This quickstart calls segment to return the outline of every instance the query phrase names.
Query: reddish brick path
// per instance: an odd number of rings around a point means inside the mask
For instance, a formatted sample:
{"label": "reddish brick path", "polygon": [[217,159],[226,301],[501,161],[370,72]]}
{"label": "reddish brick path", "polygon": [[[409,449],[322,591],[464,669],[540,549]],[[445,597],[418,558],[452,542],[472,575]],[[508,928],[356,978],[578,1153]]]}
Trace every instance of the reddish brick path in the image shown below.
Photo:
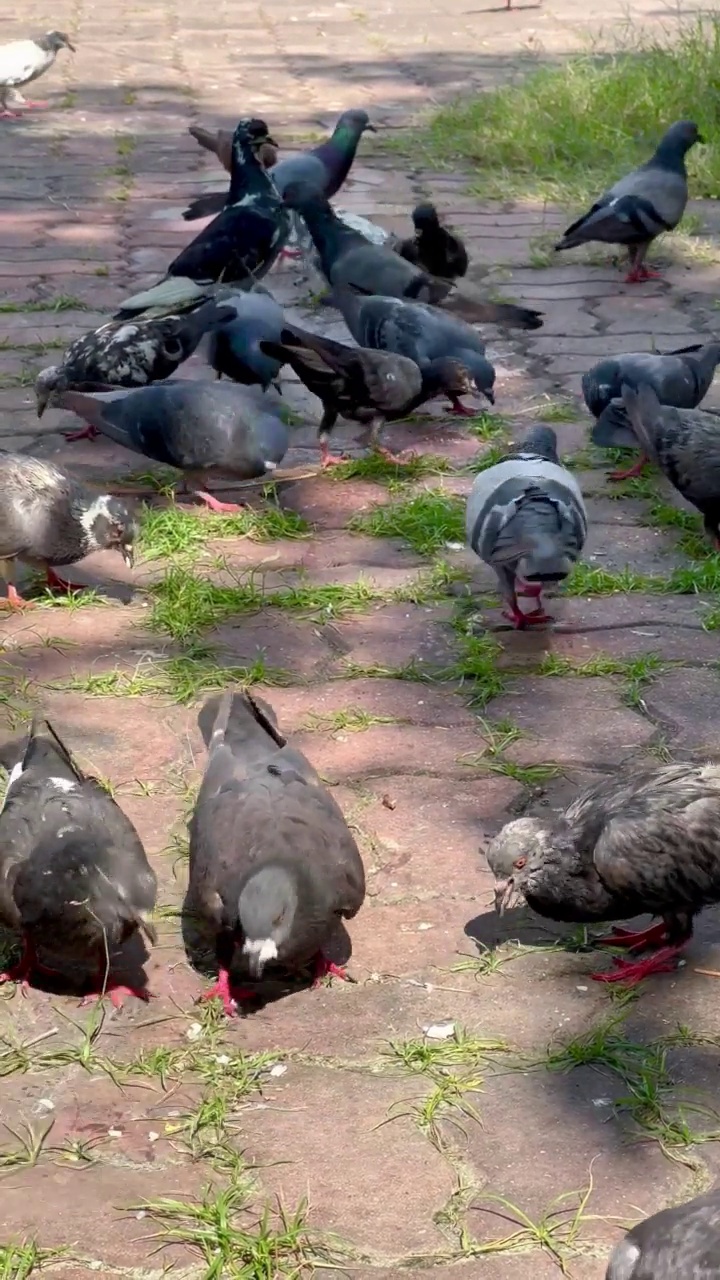
{"label": "reddish brick path", "polygon": [[[61,1276],[157,1276],[171,1262],[180,1276],[266,1276],[289,1272],[298,1258],[287,1241],[264,1271],[245,1237],[268,1206],[277,1232],[277,1195],[290,1215],[306,1199],[307,1247],[366,1280],[405,1273],[511,1280],[559,1275],[551,1253],[490,1197],[502,1195],[537,1224],[563,1193],[575,1193],[556,1240],[578,1280],[599,1280],[618,1222],[655,1209],[715,1179],[718,1143],[684,1144],[663,1155],[652,1125],[692,1088],[705,1106],[715,1105],[720,1020],[713,981],[693,969],[720,967],[717,912],[704,916],[684,970],[648,983],[637,1005],[618,1006],[588,976],[607,959],[580,951],[506,948],[497,966],[484,948],[519,933],[516,921],[504,933],[491,913],[491,879],[477,849],[488,833],[529,804],[557,805],[582,782],[630,761],[719,751],[717,631],[703,629],[713,599],[651,592],[557,599],[558,631],[536,636],[496,631],[498,606],[479,595],[471,632],[498,644],[496,695],[481,710],[468,704],[460,584],[436,601],[416,589],[432,565],[397,543],[347,531],[352,516],[398,497],[379,484],[314,477],[284,490],[281,500],[313,523],[311,538],[266,544],[224,539],[205,573],[262,571],[266,585],[352,583],[361,572],[372,588],[366,607],[340,617],[263,609],[195,637],[223,663],[252,665],[259,652],[283,682],[267,690],[282,720],[334,788],[361,842],[368,873],[368,902],[352,926],[354,984],[296,993],[222,1029],[192,1005],[204,982],[186,963],[177,916],[184,890],[183,819],[203,762],[195,710],[162,693],[177,645],[148,628],[142,585],[163,571],[157,563],[137,567],[134,597],[119,580],[106,603],[70,610],[50,607],[3,622],[0,678],[2,738],[18,742],[30,702],[42,701],[84,763],[109,781],[140,831],[160,875],[160,942],[146,968],[157,1000],[96,1021],[65,995],[0,993],[2,1225],[0,1247],[25,1238],[69,1253],[48,1260]],[[105,444],[60,446],[61,415],[49,410],[38,430],[29,383],[58,347],[103,318],[122,297],[156,276],[189,235],[177,212],[218,170],[185,134],[194,119],[231,125],[241,109],[265,115],[282,138],[322,127],[342,106],[367,104],[382,121],[401,123],[435,97],[515,71],[524,57],[575,48],[598,14],[563,0],[509,15],[428,0],[376,7],[219,4],[211,11],[190,0],[122,0],[110,7],[65,0],[0,30],[1,38],[55,25],[79,44],[42,83],[54,109],[19,123],[0,123],[0,444],[52,453],[98,477],[137,465]],[[499,372],[498,405],[516,438],[537,412],[577,391],[579,373],[606,351],[680,344],[715,330],[719,268],[711,250],[670,268],[667,284],[624,290],[612,265],[538,268],[538,240],[563,222],[563,212],[481,208],[460,177],[396,173],[394,162],[364,158],[342,198],[346,206],[399,229],[417,192],[430,193],[466,234],[474,261],[492,269],[499,289],[547,312],[541,332],[491,343]],[[589,566],[662,577],[690,562],[641,498],[613,499],[599,460],[579,458],[591,521]],[[617,1017],[654,1071],[659,1113],[639,1104],[627,1046],[623,1072],[549,1069],[546,1052]],[[396,427],[389,438],[443,455],[455,470],[415,485],[464,495],[479,441],[447,425]],[[566,455],[586,449],[586,419],[556,425]],[[236,1195],[231,1238],[216,1224],[226,1188]],[[107,589],[119,566],[100,556],[86,571]],[[475,572],[477,592],[491,589],[488,576],[452,547],[444,557]],[[299,297],[293,273],[281,271],[270,281],[284,300]],[[166,1197],[186,1203],[179,1219],[142,1205]],[[313,459],[311,426],[304,427],[290,461]],[[570,1220],[592,1176],[592,1193],[576,1233]],[[549,938],[536,924],[519,928],[524,943]],[[693,1129],[715,1131],[716,1116],[694,1113]],[[314,425],[317,405],[289,392]],[[651,0],[634,11],[660,19]],[[608,21],[626,7],[604,4]]]}

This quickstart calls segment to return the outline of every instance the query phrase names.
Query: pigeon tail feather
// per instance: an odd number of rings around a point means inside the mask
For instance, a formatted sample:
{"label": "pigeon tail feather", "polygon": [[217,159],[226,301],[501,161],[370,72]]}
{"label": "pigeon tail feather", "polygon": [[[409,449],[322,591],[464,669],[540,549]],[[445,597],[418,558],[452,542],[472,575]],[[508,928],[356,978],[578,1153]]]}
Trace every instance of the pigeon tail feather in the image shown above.
{"label": "pigeon tail feather", "polygon": [[29,738],[22,762],[22,772],[33,766],[44,765],[48,770],[52,769],[54,775],[68,778],[73,781],[80,782],[84,781],[84,775],[78,770],[69,751],[49,721],[40,714],[33,718]]}
{"label": "pigeon tail feather", "polygon": [[203,738],[210,753],[222,745],[230,749],[233,755],[241,755],[249,745],[270,738],[274,749],[285,747],[286,741],[277,728],[272,708],[261,699],[252,696],[246,691],[231,690],[220,696],[208,699],[199,712],[198,723]]}

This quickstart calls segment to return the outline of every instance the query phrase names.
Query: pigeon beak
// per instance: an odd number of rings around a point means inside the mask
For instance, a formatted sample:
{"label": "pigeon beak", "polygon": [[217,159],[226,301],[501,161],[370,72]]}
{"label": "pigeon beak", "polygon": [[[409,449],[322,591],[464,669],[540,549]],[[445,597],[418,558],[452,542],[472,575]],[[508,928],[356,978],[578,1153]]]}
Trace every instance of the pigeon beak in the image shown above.
{"label": "pigeon beak", "polygon": [[375,133],[379,131],[377,126],[368,121],[366,126],[366,130]]}
{"label": "pigeon beak", "polygon": [[497,881],[495,887],[495,908],[498,915],[502,916],[507,908],[512,905],[513,899],[519,896],[516,892],[514,878],[511,877],[506,880]]}
{"label": "pigeon beak", "polygon": [[279,145],[273,137],[272,138],[269,134],[260,140],[262,143],[266,143],[278,149],[279,149]]}
{"label": "pigeon beak", "polygon": [[131,569],[134,567],[134,551],[132,545],[126,544],[121,548],[124,562],[127,567]]}
{"label": "pigeon beak", "polygon": [[36,391],[36,399],[37,415],[38,419],[41,419],[47,407],[50,397],[50,390],[43,388]]}
{"label": "pigeon beak", "polygon": [[69,39],[67,39],[66,42],[66,47],[74,53],[76,50],[75,46],[71,43]]}
{"label": "pigeon beak", "polygon": [[495,404],[495,398],[493,390],[487,390],[479,389],[482,395],[484,395],[489,402],[493,405]]}

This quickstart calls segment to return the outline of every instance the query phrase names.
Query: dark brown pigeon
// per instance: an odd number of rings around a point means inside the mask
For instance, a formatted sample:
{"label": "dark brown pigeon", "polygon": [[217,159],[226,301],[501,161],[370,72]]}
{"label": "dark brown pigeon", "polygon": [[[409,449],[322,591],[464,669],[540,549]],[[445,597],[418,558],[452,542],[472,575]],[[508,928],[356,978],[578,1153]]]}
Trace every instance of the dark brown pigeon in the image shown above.
{"label": "dark brown pigeon", "polygon": [[469,263],[468,255],[461,238],[442,225],[434,205],[427,203],[416,206],[412,216],[415,232],[413,236],[401,241],[394,249],[409,262],[419,266],[432,275],[448,280],[452,280],[466,275]]}

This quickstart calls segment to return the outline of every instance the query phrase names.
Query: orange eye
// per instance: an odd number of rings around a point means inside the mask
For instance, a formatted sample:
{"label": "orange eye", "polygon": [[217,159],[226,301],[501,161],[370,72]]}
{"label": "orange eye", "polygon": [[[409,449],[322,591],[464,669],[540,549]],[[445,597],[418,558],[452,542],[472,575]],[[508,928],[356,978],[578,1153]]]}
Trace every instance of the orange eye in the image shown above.
{"label": "orange eye", "polygon": [[526,865],[527,859],[525,856],[516,859],[513,866],[517,869],[522,869]]}

